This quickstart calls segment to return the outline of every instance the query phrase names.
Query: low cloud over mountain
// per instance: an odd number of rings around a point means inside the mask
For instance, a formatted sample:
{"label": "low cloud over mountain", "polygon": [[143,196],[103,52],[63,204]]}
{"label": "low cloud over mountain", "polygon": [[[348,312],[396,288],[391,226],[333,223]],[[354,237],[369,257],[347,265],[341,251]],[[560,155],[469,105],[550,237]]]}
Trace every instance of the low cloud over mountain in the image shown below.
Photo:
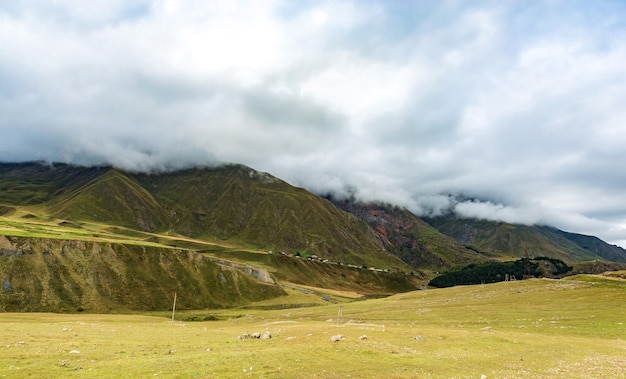
{"label": "low cloud over mountain", "polygon": [[36,1],[0,3],[0,161],[46,160],[86,164],[106,163],[135,171],[159,170],[225,162],[240,162],[320,193],[330,192],[402,205],[421,215],[453,210],[462,215],[526,223],[548,223],[564,229],[594,235],[626,247],[626,176],[621,166],[626,159],[626,110],[621,102],[626,96],[626,7],[622,1],[584,2],[561,1],[543,2],[297,2],[93,1]]}

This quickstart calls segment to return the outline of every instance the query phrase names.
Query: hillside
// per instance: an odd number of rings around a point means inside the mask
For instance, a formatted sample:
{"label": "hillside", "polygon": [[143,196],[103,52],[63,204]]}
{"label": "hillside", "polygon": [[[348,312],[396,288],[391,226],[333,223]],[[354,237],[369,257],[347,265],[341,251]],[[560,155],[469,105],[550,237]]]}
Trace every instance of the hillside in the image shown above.
{"label": "hillside", "polygon": [[155,175],[133,175],[134,179],[153,194],[168,216],[169,228],[173,231],[190,237],[229,242],[255,249],[281,251],[306,255],[315,255],[334,261],[351,264],[406,269],[405,263],[384,251],[375,234],[366,224],[350,214],[340,211],[329,202],[301,188],[294,187],[268,174],[258,172],[242,165],[227,165],[215,168],[193,169]]}
{"label": "hillside", "polygon": [[626,250],[617,246],[609,244],[594,236],[591,236],[567,232],[547,226],[537,226],[537,229],[556,242],[563,241],[562,246],[567,247],[571,247],[581,252],[582,257],[588,254],[593,254],[600,258],[599,260],[604,260],[613,262],[626,263]]}
{"label": "hillside", "polygon": [[366,224],[350,214],[340,211],[329,202],[303,189],[294,187],[268,174],[261,173],[241,165],[228,165],[212,168],[199,168],[160,174],[132,174],[108,167],[88,168],[58,164],[50,165],[25,163],[0,165],[0,204],[6,212],[17,207],[27,207],[35,213],[62,220],[96,222],[146,232],[172,233],[231,246],[315,255],[343,263],[408,270],[406,264],[396,257],[384,251],[376,235]]}
{"label": "hillside", "polygon": [[444,216],[424,219],[430,224],[445,234],[463,243],[484,252],[512,258],[545,256],[560,259],[567,262],[600,260],[618,262],[626,262],[626,250],[616,246],[608,244],[595,237],[565,232],[552,227],[542,226],[531,226],[484,220],[460,218],[452,214]]}
{"label": "hillside", "polygon": [[306,256],[315,255],[335,262],[408,271],[412,269],[436,270],[493,259],[512,259],[525,256],[548,256],[568,261],[602,260],[624,262],[626,255],[623,249],[609,245],[594,237],[564,232],[550,227],[516,225],[478,220],[460,219],[451,215],[426,220],[428,224],[405,209],[379,204],[367,204],[323,198],[264,173],[236,164],[148,174],[130,173],[108,167],[79,167],[61,164],[20,163],[16,164],[0,164],[0,214],[8,217],[18,210],[24,214],[77,222],[101,223],[124,233],[139,231],[186,237],[235,248],[296,253]]}
{"label": "hillside", "polygon": [[96,178],[109,168],[99,167],[85,168],[62,164],[47,164],[36,162],[27,163],[0,163],[0,205],[17,205],[24,206],[45,204],[54,197],[70,192]]}
{"label": "hillside", "polygon": [[262,282],[233,268],[218,265],[194,252],[180,250],[114,243],[105,243],[68,240],[0,236],[0,275],[3,285],[0,295],[0,311],[76,312],[115,312],[135,310],[163,310],[171,307],[174,293],[178,295],[177,308],[184,309],[217,308],[238,305],[284,295],[284,291],[272,283]]}
{"label": "hillside", "polygon": [[6,236],[0,236],[0,278],[2,285],[0,292],[0,311],[77,312],[116,312],[164,310],[172,307],[173,294],[177,293],[177,309],[211,309],[246,305],[253,302],[285,297],[284,284],[291,288],[295,285],[321,288],[320,297],[326,298],[322,291],[329,290],[379,296],[416,289],[418,279],[398,273],[377,271],[294,258],[282,255],[222,249],[211,254],[182,249],[118,242],[103,242],[46,238]]}
{"label": "hillside", "polygon": [[155,200],[151,194],[130,178],[120,171],[109,168],[101,169],[100,175],[72,191],[67,191],[51,199],[48,204],[49,214],[55,218],[70,220],[87,220],[112,224],[152,232],[163,229],[166,224],[163,208]]}

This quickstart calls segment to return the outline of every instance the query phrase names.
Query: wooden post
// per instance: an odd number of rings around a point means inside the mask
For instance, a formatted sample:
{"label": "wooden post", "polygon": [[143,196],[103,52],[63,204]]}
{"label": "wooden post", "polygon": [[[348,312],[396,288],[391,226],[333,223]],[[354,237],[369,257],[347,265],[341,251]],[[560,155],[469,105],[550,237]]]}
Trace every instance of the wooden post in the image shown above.
{"label": "wooden post", "polygon": [[337,324],[339,324],[343,322],[342,307],[342,305],[339,305],[339,308],[337,318]]}
{"label": "wooden post", "polygon": [[175,291],[174,298],[172,314],[172,318],[171,320],[173,323],[174,319],[176,303],[177,294]]}

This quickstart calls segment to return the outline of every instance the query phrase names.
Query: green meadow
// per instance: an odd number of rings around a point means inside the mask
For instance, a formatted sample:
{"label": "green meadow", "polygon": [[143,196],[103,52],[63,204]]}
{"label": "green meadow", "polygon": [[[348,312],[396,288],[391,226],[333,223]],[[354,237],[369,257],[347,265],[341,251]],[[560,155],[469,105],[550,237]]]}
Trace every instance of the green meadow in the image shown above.
{"label": "green meadow", "polygon": [[[244,308],[176,312],[172,321],[172,312],[115,315],[85,314],[0,313],[0,376],[10,378],[134,377],[201,378],[591,378],[626,378],[626,282],[620,277],[577,276],[571,280],[538,279],[410,292],[379,299],[359,300],[335,292],[329,302],[321,301],[318,294],[293,289],[284,297],[253,304]],[[271,332],[271,339],[238,339],[244,334]],[[331,336],[343,334],[344,340],[331,343]],[[297,307],[303,303],[316,306]]]}

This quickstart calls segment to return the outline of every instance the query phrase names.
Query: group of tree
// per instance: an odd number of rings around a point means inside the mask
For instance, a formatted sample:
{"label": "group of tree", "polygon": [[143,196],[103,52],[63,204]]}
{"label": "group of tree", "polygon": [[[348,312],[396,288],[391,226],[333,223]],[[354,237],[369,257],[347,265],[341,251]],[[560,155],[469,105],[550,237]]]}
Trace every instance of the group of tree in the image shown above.
{"label": "group of tree", "polygon": [[539,257],[535,258],[522,258],[518,260],[502,262],[496,261],[468,265],[456,270],[449,271],[432,279],[429,284],[432,286],[440,288],[449,287],[457,285],[464,285],[490,283],[501,282],[501,281],[522,279],[530,277],[548,277],[557,278],[563,276],[572,270],[572,267],[560,260],[554,258],[544,257]]}

